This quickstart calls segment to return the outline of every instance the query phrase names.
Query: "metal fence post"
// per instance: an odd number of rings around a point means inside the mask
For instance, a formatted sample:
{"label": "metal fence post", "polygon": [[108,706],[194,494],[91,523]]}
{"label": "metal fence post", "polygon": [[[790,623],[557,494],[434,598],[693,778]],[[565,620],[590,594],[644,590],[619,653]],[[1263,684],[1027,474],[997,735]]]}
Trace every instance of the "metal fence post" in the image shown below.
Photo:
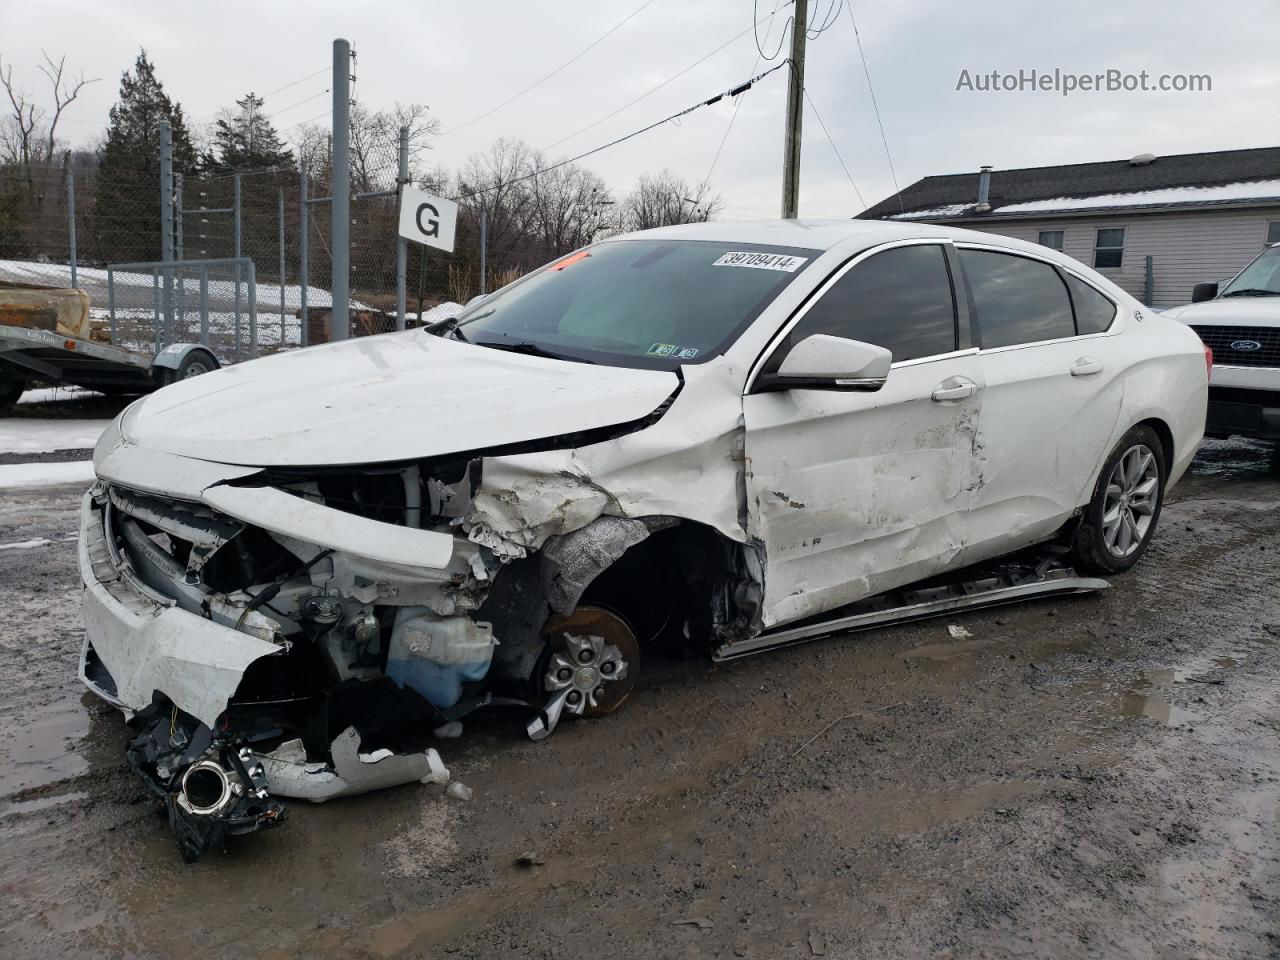
{"label": "metal fence post", "polygon": [[300,320],[301,324],[300,341],[301,346],[307,346],[309,341],[308,326],[308,297],[309,275],[308,249],[309,231],[308,176],[305,161],[300,161],[299,202],[299,250]]}
{"label": "metal fence post", "polygon": [[[406,328],[407,240],[397,233],[396,250],[396,329],[403,332]],[[409,183],[409,126],[401,126],[399,132],[399,160],[397,184],[397,204],[405,185]]]}
{"label": "metal fence post", "polygon": [[1153,265],[1154,259],[1152,255],[1147,255],[1145,259],[1145,271],[1144,294],[1143,303],[1148,306],[1153,306],[1154,290],[1154,272]]}
{"label": "metal fence post", "polygon": [[487,294],[487,215],[483,207],[480,212],[479,221],[480,254],[479,263],[479,291],[481,295]]}
{"label": "metal fence post", "polygon": [[249,349],[251,358],[257,357],[258,351],[258,339],[256,309],[256,272],[254,263],[251,259],[247,261],[248,277],[248,302],[249,324]]}
{"label": "metal fence post", "polygon": [[286,264],[285,205],[283,187],[278,187],[278,247],[279,265],[278,274],[280,317],[280,345],[284,347],[285,313],[286,300],[285,296]]}
{"label": "metal fence post", "polygon": [[[166,265],[173,261],[173,175],[172,136],[170,121],[160,120],[159,126],[161,225],[161,261]],[[171,335],[173,322],[172,309],[171,271],[165,266],[164,271],[162,310],[157,309],[156,349],[158,353],[162,346],[159,324],[163,314],[165,343]]]}
{"label": "metal fence post", "polygon": [[109,323],[111,342],[118,343],[118,333],[115,304],[114,274],[111,266],[108,263],[107,270],[107,279]]}
{"label": "metal fence post", "polygon": [[[183,200],[184,176],[177,172],[174,176],[174,260],[180,263],[184,258],[184,211]],[[185,273],[178,269],[178,281],[176,315],[184,340],[186,335],[185,318]]]}
{"label": "metal fence post", "polygon": [[68,218],[68,241],[70,276],[70,283],[73,288],[77,286],[77,251],[75,209],[75,191],[74,172],[70,162],[69,152],[66,156],[66,187]]}
{"label": "metal fence post", "polygon": [[235,346],[238,355],[241,339],[241,288],[242,278],[239,260],[242,256],[241,207],[241,175],[237,172],[233,177],[233,203],[232,207],[233,225],[233,255],[237,262],[235,269],[234,294],[234,312]]}
{"label": "metal fence post", "polygon": [[200,336],[201,342],[206,348],[209,344],[209,321],[208,278],[209,270],[207,265],[202,267],[199,290],[200,306]]}
{"label": "metal fence post", "polygon": [[174,246],[175,254],[174,259],[179,260],[184,259],[184,213],[183,202],[184,178],[181,173],[175,173],[174,178]]}
{"label": "metal fence post", "polygon": [[336,39],[333,43],[332,94],[332,202],[331,211],[332,302],[331,340],[341,340],[349,337],[350,179],[349,159],[350,45],[346,39]]}

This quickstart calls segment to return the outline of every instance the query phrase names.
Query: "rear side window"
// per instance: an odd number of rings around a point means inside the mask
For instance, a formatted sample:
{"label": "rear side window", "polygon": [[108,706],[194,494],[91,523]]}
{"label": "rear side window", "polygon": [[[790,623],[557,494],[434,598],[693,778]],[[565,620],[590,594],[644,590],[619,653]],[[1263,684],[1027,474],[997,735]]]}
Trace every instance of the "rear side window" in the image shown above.
{"label": "rear side window", "polygon": [[955,304],[942,246],[930,244],[893,248],[868,258],[844,274],[803,316],[769,366],[776,367],[791,346],[814,334],[828,334],[883,346],[892,352],[894,362],[953,352],[957,345]]}
{"label": "rear side window", "polygon": [[1049,264],[1023,257],[996,252],[962,249],[960,255],[975,303],[982,347],[992,348],[1075,336],[1075,326],[1067,290],[1057,271]]}
{"label": "rear side window", "polygon": [[1065,277],[1075,312],[1077,331],[1080,334],[1098,333],[1106,331],[1110,326],[1116,314],[1116,307],[1114,303],[1090,285],[1067,273]]}

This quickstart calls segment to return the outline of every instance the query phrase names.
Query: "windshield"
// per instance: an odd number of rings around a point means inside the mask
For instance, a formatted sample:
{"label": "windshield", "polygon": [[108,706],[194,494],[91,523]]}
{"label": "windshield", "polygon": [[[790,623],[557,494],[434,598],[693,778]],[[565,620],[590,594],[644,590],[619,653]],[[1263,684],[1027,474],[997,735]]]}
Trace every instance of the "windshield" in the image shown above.
{"label": "windshield", "polygon": [[475,304],[459,315],[456,330],[469,343],[619,366],[673,370],[682,364],[703,362],[723,352],[768,303],[821,252],[812,249],[700,241],[641,239],[602,243],[568,255],[534,275]]}
{"label": "windshield", "polygon": [[1247,296],[1280,295],[1280,246],[1273,246],[1254,260],[1226,287],[1220,296]]}

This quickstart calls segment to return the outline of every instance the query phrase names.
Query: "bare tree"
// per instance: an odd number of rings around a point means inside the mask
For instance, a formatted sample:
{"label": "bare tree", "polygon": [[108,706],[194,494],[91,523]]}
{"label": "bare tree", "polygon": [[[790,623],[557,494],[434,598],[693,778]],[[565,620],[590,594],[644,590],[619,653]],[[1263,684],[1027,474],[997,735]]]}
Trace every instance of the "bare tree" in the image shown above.
{"label": "bare tree", "polygon": [[[574,164],[569,164],[539,173],[528,180],[533,225],[545,259],[557,257],[590,243],[603,231],[605,214],[614,203],[605,181],[592,171]],[[543,167],[540,156],[534,155],[532,161],[535,170]]]}
{"label": "bare tree", "polygon": [[398,143],[400,127],[409,127],[409,154],[411,177],[424,152],[430,148],[430,139],[440,132],[440,121],[430,116],[427,107],[418,103],[396,104],[392,110],[371,110],[357,102],[352,106],[350,114],[350,151],[353,187],[359,192],[393,187],[398,165]]}
{"label": "bare tree", "polygon": [[712,193],[709,183],[693,184],[667,169],[655,175],[643,174],[639,177],[636,186],[624,200],[624,217],[629,229],[640,230],[676,224],[710,221],[724,205],[720,196]]}
{"label": "bare tree", "polygon": [[0,135],[0,159],[10,163],[20,164],[29,180],[32,166],[51,164],[56,154],[58,125],[65,108],[76,100],[81,90],[96,79],[87,79],[81,74],[76,80],[65,77],[65,55],[56,62],[42,50],[44,61],[38,68],[48,79],[51,87],[53,107],[51,111],[38,104],[27,91],[19,88],[14,82],[12,65],[0,64],[0,83],[6,92],[12,113],[6,118],[5,130]]}
{"label": "bare tree", "polygon": [[532,151],[525,142],[501,137],[485,154],[472,154],[458,175],[457,186],[464,215],[470,223],[477,223],[482,210],[486,218],[490,259],[495,265],[514,262],[517,258],[530,256],[528,227],[531,217],[531,196],[527,178],[531,165]]}

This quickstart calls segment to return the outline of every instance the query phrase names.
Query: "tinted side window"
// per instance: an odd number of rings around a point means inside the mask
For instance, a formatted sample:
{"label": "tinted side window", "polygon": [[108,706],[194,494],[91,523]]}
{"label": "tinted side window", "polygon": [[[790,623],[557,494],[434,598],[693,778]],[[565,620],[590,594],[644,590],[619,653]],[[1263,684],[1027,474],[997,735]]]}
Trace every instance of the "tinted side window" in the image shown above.
{"label": "tinted side window", "polygon": [[942,248],[937,245],[916,245],[891,249],[875,255],[849,270],[812,306],[789,335],[783,349],[778,351],[778,363],[789,347],[813,334],[825,334],[850,338],[885,347],[891,351],[895,362],[951,352],[957,347],[955,309],[952,288]]}
{"label": "tinted side window", "polygon": [[1067,273],[1066,279],[1075,311],[1077,330],[1079,334],[1099,333],[1108,330],[1116,314],[1116,308],[1114,303],[1088,284]]}
{"label": "tinted side window", "polygon": [[1018,256],[984,251],[961,249],[960,255],[975,303],[982,347],[991,348],[1075,336],[1075,327],[1066,288],[1056,270],[1046,263]]}

